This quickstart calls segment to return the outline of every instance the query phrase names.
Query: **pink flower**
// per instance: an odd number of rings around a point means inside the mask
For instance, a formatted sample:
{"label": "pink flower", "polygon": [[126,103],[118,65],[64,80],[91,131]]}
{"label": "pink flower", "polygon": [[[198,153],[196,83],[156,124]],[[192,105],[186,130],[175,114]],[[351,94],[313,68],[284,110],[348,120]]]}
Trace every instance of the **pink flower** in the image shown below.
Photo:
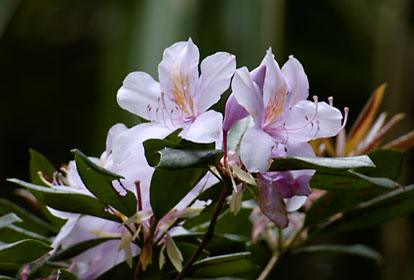
{"label": "pink flower", "polygon": [[156,82],[151,76],[144,72],[133,72],[127,76],[117,95],[118,102],[121,107],[156,124],[160,130],[165,130],[169,132],[182,128],[179,136],[190,141],[201,143],[208,143],[216,141],[220,136],[222,121],[222,115],[214,110],[206,110],[217,102],[222,94],[228,87],[235,70],[235,57],[225,52],[219,52],[204,59],[201,64],[201,75],[199,76],[198,68],[199,62],[199,52],[197,47],[190,38],[187,42],[177,42],[164,51],[163,59],[159,65],[158,70],[160,82]]}
{"label": "pink flower", "polygon": [[[306,74],[298,60],[291,56],[284,66],[280,69],[270,49],[259,67],[250,74],[245,66],[236,71],[232,84],[233,93],[238,104],[233,106],[241,106],[253,117],[254,125],[246,131],[241,142],[240,153],[242,161],[249,172],[266,172],[270,165],[271,159],[275,157],[300,155],[305,156],[313,156],[313,151],[307,142],[317,138],[334,136],[340,131],[342,116],[340,111],[324,102],[318,102],[314,96],[315,103],[307,100],[309,86]],[[239,111],[233,107],[233,111]]]}

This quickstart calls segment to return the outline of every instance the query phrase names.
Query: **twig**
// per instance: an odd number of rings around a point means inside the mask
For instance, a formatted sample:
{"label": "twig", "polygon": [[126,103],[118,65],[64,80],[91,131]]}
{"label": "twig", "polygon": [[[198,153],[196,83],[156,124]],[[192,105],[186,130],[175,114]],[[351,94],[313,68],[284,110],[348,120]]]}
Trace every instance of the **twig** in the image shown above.
{"label": "twig", "polygon": [[175,280],[181,280],[184,276],[184,275],[189,269],[204,249],[209,241],[211,240],[214,235],[214,231],[216,222],[221,209],[223,206],[225,202],[225,200],[229,192],[229,189],[227,185],[224,185],[219,199],[207,231],[204,236],[204,237],[202,241],[196,250],[183,268],[182,270],[176,278]]}
{"label": "twig", "polygon": [[258,280],[265,280],[269,275],[272,270],[276,264],[279,258],[279,255],[276,251],[272,256],[265,268],[257,279]]}

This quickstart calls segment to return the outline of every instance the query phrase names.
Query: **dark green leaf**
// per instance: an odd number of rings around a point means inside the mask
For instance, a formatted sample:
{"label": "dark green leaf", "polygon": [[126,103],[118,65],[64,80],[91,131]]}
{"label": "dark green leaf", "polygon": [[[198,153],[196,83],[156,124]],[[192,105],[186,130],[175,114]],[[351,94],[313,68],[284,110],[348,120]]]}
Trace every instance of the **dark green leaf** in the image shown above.
{"label": "dark green leaf", "polygon": [[86,159],[79,155],[80,151],[76,151],[75,159],[78,172],[85,186],[99,199],[105,203],[112,206],[128,217],[133,215],[137,209],[137,200],[134,194],[128,190],[125,196],[120,195],[116,189],[112,186],[112,180],[121,178],[108,175],[111,172],[101,167],[100,172],[96,166],[94,167],[90,166],[91,162],[89,159]]}
{"label": "dark green leaf", "polygon": [[231,234],[239,236],[246,241],[251,240],[252,225],[249,221],[249,217],[253,209],[242,208],[238,214],[236,215],[230,212],[230,209],[228,209],[219,216],[215,229],[215,233],[222,234]]}
{"label": "dark green leaf", "polygon": [[359,168],[354,171],[372,177],[379,177],[388,178],[393,180],[397,179],[400,173],[402,165],[402,161],[404,156],[404,153],[394,150],[376,150],[368,154],[368,155],[377,167],[375,168]]}
{"label": "dark green leaf", "polygon": [[170,170],[174,170],[192,167],[203,167],[207,165],[217,165],[224,153],[220,150],[183,150],[166,148],[159,151],[160,157],[159,161],[153,166],[161,169]]}
{"label": "dark green leaf", "polygon": [[150,188],[150,201],[155,217],[159,220],[175,206],[199,181],[206,173],[206,169],[196,168],[188,168],[173,171],[156,169],[152,177]]}
{"label": "dark green leaf", "polygon": [[0,275],[0,280],[10,280],[10,279],[12,280],[15,279],[8,276]]}
{"label": "dark green leaf", "polygon": [[370,177],[360,173],[350,170],[348,171],[350,173],[364,180],[373,184],[374,185],[381,187],[385,189],[394,189],[401,186],[400,184],[390,179],[382,177]]}
{"label": "dark green leaf", "polygon": [[180,146],[177,140],[172,141],[165,139],[150,139],[145,141],[144,142],[145,154],[147,161],[150,166],[157,166],[160,160],[161,154],[160,156],[159,151],[165,148],[175,148],[180,147]]}
{"label": "dark green leaf", "polygon": [[52,164],[47,160],[47,158],[42,155],[34,150],[30,149],[29,148],[30,154],[30,174],[31,182],[34,184],[40,185],[44,185],[38,174],[39,171],[46,177],[48,181],[52,181],[53,179],[53,174],[56,170]]}
{"label": "dark green leaf", "polygon": [[15,225],[9,225],[9,226],[0,230],[0,239],[1,241],[9,243],[18,241],[24,239],[33,239],[41,241],[47,243],[51,243],[52,241],[50,238],[43,236],[31,231],[27,230]]}
{"label": "dark green leaf", "polygon": [[90,239],[76,244],[70,247],[63,250],[59,251],[50,257],[51,262],[52,261],[60,261],[70,259],[82,253],[107,241],[117,239],[115,238],[98,238],[94,239]]}
{"label": "dark green leaf", "polygon": [[250,261],[250,252],[241,252],[243,253],[238,253],[226,255],[212,257],[208,258],[195,262],[190,273],[190,276],[197,277],[219,277],[235,275],[249,272],[255,269],[257,267]]}
{"label": "dark green leaf", "polygon": [[279,158],[275,158],[269,170],[270,171],[287,171],[292,170],[311,169],[319,171],[324,171],[324,173],[336,173],[340,170],[345,170],[358,168],[365,167],[375,167],[375,165],[368,156],[364,155],[363,156],[330,158],[314,157],[301,157]]}
{"label": "dark green leaf", "polygon": [[395,190],[379,196],[360,204],[354,209],[347,212],[341,217],[324,229],[325,233],[331,233],[355,230],[376,225],[393,218],[409,214],[414,211],[414,184],[406,187]]}
{"label": "dark green leaf", "polygon": [[84,154],[79,150],[78,149],[74,149],[70,151],[83,160],[86,165],[94,170],[99,173],[103,175],[107,176],[111,178],[111,180],[121,179],[125,178],[123,176],[119,175],[108,170],[95,163],[91,160]]}
{"label": "dark green leaf", "polygon": [[105,204],[98,200],[88,195],[80,193],[58,189],[49,188],[36,185],[17,179],[7,179],[9,181],[25,187],[36,196],[38,200],[55,209],[68,212],[83,214],[89,215],[119,222],[119,218],[109,213]]}
{"label": "dark green leaf", "polygon": [[15,214],[14,213],[10,213],[0,217],[0,229],[7,227],[12,224],[18,222],[22,222],[22,219]]}
{"label": "dark green leaf", "polygon": [[349,254],[366,258],[374,260],[379,266],[383,261],[383,257],[376,251],[364,245],[356,244],[354,245],[318,245],[302,247],[294,250],[292,254],[306,253],[309,254]]}
{"label": "dark green leaf", "polygon": [[47,236],[53,233],[57,233],[59,231],[55,227],[37,217],[26,210],[15,204],[7,200],[0,198],[0,216],[8,213],[13,212],[24,220],[19,225],[20,227],[34,232],[44,236]]}
{"label": "dark green leaf", "polygon": [[39,241],[27,239],[23,240],[13,243],[0,245],[0,262],[5,261],[8,263],[24,263],[32,261],[44,255],[52,249],[51,247],[44,243]]}

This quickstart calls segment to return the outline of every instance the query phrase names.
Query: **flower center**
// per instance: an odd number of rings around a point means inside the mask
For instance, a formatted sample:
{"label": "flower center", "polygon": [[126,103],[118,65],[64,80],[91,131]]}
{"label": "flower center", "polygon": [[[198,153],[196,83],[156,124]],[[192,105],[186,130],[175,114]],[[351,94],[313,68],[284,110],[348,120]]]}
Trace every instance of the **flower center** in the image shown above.
{"label": "flower center", "polygon": [[170,91],[173,95],[173,99],[180,109],[185,112],[186,115],[194,115],[194,105],[193,100],[190,93],[190,86],[188,74],[184,76],[181,71],[177,72],[171,74],[170,79],[175,87]]}
{"label": "flower center", "polygon": [[266,126],[274,124],[278,119],[281,114],[283,113],[286,97],[287,92],[286,83],[283,83],[283,84],[282,88],[278,89],[276,93],[272,92],[272,96],[269,99],[267,106],[266,106],[264,118],[263,125]]}

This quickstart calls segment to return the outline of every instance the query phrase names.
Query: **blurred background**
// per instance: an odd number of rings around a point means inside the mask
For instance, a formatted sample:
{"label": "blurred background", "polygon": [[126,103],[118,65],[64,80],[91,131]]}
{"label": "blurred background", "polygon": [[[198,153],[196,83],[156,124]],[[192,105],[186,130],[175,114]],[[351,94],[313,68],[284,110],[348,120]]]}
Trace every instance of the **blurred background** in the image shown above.
{"label": "blurred background", "polygon": [[[99,156],[105,147],[106,132],[115,123],[122,122],[132,125],[138,120],[119,108],[116,102],[116,93],[128,73],[135,70],[145,71],[157,79],[157,67],[164,49],[177,41],[192,39],[199,46],[201,58],[219,51],[227,51],[236,55],[238,67],[246,66],[251,70],[259,64],[267,48],[271,47],[281,66],[292,53],[302,63],[309,78],[311,94],[317,94],[321,101],[332,95],[338,108],[350,107],[350,125],[354,121],[373,90],[383,82],[388,84],[382,109],[392,115],[403,111],[407,117],[393,130],[392,139],[414,128],[414,0],[316,0],[312,1],[288,0],[136,0],[113,1],[105,0],[0,0],[0,90],[1,96],[0,131],[0,196],[22,202],[13,193],[13,186],[4,178],[16,177],[28,180],[29,148],[33,148],[47,157],[57,166],[72,159],[70,149],[77,147],[89,155]],[[338,237],[335,241],[343,243],[364,243],[380,251],[388,261],[380,267],[356,257],[336,257],[296,258],[280,264],[278,275],[286,279],[414,279],[414,260],[413,217],[404,217],[389,222],[379,227]],[[399,180],[404,184],[414,182],[413,153],[412,149],[405,159],[405,169]],[[223,102],[215,106],[219,110],[225,106]]]}

